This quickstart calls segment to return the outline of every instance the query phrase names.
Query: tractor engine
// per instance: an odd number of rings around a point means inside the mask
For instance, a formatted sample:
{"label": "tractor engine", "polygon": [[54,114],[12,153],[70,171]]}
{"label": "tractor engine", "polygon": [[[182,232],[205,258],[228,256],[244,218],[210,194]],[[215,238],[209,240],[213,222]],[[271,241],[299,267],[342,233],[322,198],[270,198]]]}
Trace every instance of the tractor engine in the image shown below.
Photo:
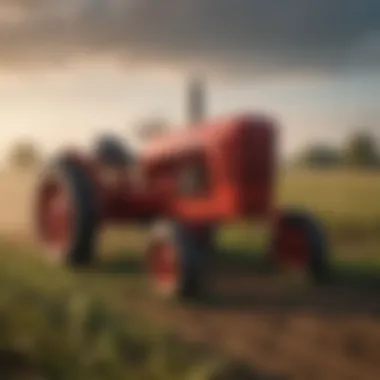
{"label": "tractor engine", "polygon": [[276,139],[273,121],[260,117],[236,117],[238,118],[223,119],[207,123],[199,127],[163,137],[150,143],[142,154],[141,163],[148,188],[160,190],[163,212],[172,218],[198,223],[235,220],[241,218],[262,218],[270,214],[273,208],[273,197],[274,177],[276,173]]}

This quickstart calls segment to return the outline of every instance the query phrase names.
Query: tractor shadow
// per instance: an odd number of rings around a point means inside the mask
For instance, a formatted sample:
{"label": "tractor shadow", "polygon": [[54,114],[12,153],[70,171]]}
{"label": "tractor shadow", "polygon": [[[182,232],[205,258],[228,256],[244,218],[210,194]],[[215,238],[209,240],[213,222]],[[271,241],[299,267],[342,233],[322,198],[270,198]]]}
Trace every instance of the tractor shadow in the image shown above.
{"label": "tractor shadow", "polygon": [[329,286],[317,286],[313,289],[282,289],[270,291],[267,290],[261,291],[259,287],[256,291],[246,291],[242,294],[237,292],[232,295],[231,293],[227,294],[219,291],[212,294],[199,303],[204,309],[225,310],[256,311],[261,313],[280,314],[285,312],[310,313],[327,316],[351,316],[370,315],[380,319],[380,307],[376,301],[380,295],[380,291],[364,294],[359,290],[351,288],[334,287]]}
{"label": "tractor shadow", "polygon": [[[352,267],[333,267],[327,280],[317,285],[307,282],[293,283],[291,279],[281,278],[269,270],[263,260],[258,256],[238,255],[219,253],[215,270],[212,274],[212,289],[208,296],[194,303],[203,309],[226,310],[244,310],[276,312],[311,312],[326,315],[356,315],[369,314],[376,317],[380,317],[380,305],[378,301],[380,294],[380,273],[372,270],[363,270]],[[130,253],[120,252],[112,256],[116,258],[100,261],[95,269],[99,273],[115,276],[134,276],[141,277],[145,275],[144,263],[140,255],[136,252]]]}
{"label": "tractor shadow", "polygon": [[219,272],[217,276],[217,291],[212,293],[208,298],[202,301],[203,307],[213,309],[255,310],[262,312],[278,313],[287,312],[311,312],[315,314],[338,316],[351,316],[367,314],[376,317],[380,317],[380,305],[378,301],[380,294],[380,272],[368,270],[362,270],[355,268],[333,267],[328,277],[323,282],[316,284],[311,281],[295,279],[291,277],[282,277],[268,270],[262,261],[250,262],[230,262],[226,260],[219,267]]}
{"label": "tractor shadow", "polygon": [[110,260],[102,260],[95,265],[94,270],[102,274],[119,276],[122,275],[143,275],[145,271],[144,263],[142,259],[133,255],[125,257],[118,257],[114,259]]}

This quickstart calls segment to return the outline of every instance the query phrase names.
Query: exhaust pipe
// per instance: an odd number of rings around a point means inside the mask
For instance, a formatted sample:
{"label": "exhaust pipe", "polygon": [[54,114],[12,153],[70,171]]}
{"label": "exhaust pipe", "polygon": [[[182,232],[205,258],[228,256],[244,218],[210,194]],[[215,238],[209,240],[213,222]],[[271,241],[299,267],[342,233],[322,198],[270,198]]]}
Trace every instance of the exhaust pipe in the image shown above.
{"label": "exhaust pipe", "polygon": [[197,125],[205,119],[206,115],[206,97],[205,84],[200,76],[194,76],[188,81],[187,104],[187,114],[188,112],[187,118],[190,125]]}

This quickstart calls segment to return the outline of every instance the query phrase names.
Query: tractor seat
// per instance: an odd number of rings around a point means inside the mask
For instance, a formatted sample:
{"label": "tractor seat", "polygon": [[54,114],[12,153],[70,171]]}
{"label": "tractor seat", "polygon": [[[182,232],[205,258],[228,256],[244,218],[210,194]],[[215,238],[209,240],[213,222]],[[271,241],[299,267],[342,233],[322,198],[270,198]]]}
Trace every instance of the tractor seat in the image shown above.
{"label": "tractor seat", "polygon": [[130,147],[124,145],[117,137],[113,136],[103,136],[99,138],[95,145],[95,156],[99,161],[108,166],[123,167],[133,165],[135,162],[135,156]]}

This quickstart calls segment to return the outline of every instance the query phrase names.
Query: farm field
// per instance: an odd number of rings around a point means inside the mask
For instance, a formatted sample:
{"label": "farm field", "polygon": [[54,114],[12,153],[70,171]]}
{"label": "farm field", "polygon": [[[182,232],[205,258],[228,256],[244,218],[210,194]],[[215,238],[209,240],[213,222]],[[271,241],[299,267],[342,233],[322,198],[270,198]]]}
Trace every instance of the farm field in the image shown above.
{"label": "farm field", "polygon": [[378,195],[380,188],[380,174],[373,172],[337,171],[332,170],[316,172],[308,171],[293,171],[285,172],[280,179],[278,195],[280,203],[291,204],[299,204],[307,207],[319,214],[328,225],[337,233],[346,234],[351,232],[357,236],[361,233],[368,235],[372,233],[378,235],[380,231],[380,202]]}
{"label": "farm field", "polygon": [[[335,234],[346,235],[352,234],[356,236],[378,235],[380,231],[380,200],[378,196],[380,189],[380,173],[346,171],[340,170],[322,171],[288,170],[281,173],[278,182],[277,197],[281,205],[299,205],[308,208],[317,213]],[[0,174],[1,207],[2,211],[0,226],[2,230],[28,230],[31,197],[37,174],[37,171],[15,172],[3,170]]]}
{"label": "farm field", "polygon": [[[4,237],[1,249],[0,280],[3,284],[0,296],[2,310],[9,310],[7,323],[13,319],[13,308],[8,308],[10,299],[20,297],[46,300],[37,302],[38,307],[28,316],[13,323],[13,330],[0,325],[0,331],[11,331],[17,338],[10,334],[0,349],[0,353],[12,349],[23,352],[33,345],[23,325],[28,326],[46,343],[51,330],[44,330],[41,326],[46,325],[46,313],[51,317],[50,301],[54,305],[63,295],[74,294],[84,297],[96,297],[111,315],[118,315],[118,322],[104,322],[108,327],[102,332],[113,335],[120,328],[127,329],[126,340],[144,345],[149,352],[139,364],[131,357],[121,361],[113,339],[104,336],[104,343],[91,350],[83,343],[76,343],[72,352],[58,352],[50,348],[62,343],[63,335],[59,335],[47,345],[39,344],[40,351],[47,346],[54,355],[45,357],[37,349],[37,357],[27,359],[33,363],[50,360],[55,363],[47,376],[63,370],[64,357],[74,371],[68,375],[73,380],[83,370],[72,358],[87,350],[108,363],[115,363],[108,367],[107,379],[122,379],[125,370],[134,370],[132,377],[144,379],[175,379],[180,370],[182,379],[258,379],[262,378],[297,379],[378,379],[380,371],[380,307],[378,303],[380,274],[380,175],[371,173],[289,171],[282,174],[279,184],[279,197],[281,204],[295,204],[309,207],[322,218],[328,229],[332,244],[331,253],[335,276],[333,282],[317,287],[278,277],[269,277],[255,270],[256,256],[249,254],[258,248],[251,227],[248,223],[224,227],[217,235],[221,253],[219,270],[215,275],[215,294],[201,305],[184,306],[169,304],[155,299],[145,291],[141,257],[144,246],[144,231],[129,229],[110,230],[103,236],[99,262],[87,273],[72,274],[61,268],[51,268],[34,256],[38,253],[30,242],[30,224],[28,216],[34,173],[5,173],[0,176],[0,229]],[[225,370],[222,377],[211,377],[207,370],[212,363],[222,370],[221,357],[243,360],[251,366],[250,374],[229,373]],[[176,344],[164,334],[157,347],[149,334],[130,337],[135,328],[130,330],[128,324],[135,323],[135,319],[160,331],[176,334]],[[74,322],[67,316],[67,323],[80,331],[84,328],[74,316]],[[93,378],[95,372],[87,371],[80,379]],[[208,348],[206,354],[193,342]],[[15,313],[19,313],[20,303],[15,302]],[[183,369],[175,367],[176,362],[183,363]],[[108,321],[111,317],[103,315],[99,318]]]}

